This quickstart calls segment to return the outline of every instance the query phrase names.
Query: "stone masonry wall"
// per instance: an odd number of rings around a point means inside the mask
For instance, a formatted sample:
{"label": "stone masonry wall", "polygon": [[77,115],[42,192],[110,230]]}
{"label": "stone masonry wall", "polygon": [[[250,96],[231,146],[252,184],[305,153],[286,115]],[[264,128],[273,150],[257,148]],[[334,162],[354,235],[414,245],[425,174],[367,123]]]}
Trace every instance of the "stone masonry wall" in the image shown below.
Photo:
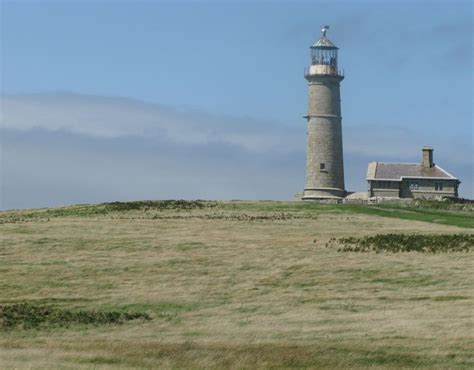
{"label": "stone masonry wall", "polygon": [[[401,197],[406,198],[420,198],[433,199],[440,198],[444,196],[457,196],[455,189],[456,185],[456,180],[446,180],[424,179],[403,179],[401,186]],[[414,190],[410,190],[409,185],[409,181],[414,181],[418,182],[418,189]],[[439,183],[443,183],[443,191],[435,191],[435,182]]]}
{"label": "stone masonry wall", "polygon": [[[343,78],[339,76],[330,76],[316,75],[314,76],[307,76],[309,89],[308,96],[308,123],[307,140],[306,183],[305,190],[320,189],[318,193],[324,195],[324,187],[328,189],[327,196],[342,196],[344,192],[344,178],[342,136],[340,101],[340,82]],[[321,163],[323,163],[325,168],[321,169]],[[305,191],[305,195],[310,192]]]}

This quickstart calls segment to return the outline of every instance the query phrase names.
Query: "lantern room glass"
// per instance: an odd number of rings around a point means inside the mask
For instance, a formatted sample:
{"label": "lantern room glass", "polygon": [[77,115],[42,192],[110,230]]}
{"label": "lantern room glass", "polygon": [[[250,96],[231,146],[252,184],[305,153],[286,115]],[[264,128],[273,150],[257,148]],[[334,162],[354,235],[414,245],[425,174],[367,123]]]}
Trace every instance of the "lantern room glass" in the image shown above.
{"label": "lantern room glass", "polygon": [[311,65],[329,65],[333,67],[337,70],[338,59],[337,52],[337,48],[327,48],[315,47],[311,47]]}

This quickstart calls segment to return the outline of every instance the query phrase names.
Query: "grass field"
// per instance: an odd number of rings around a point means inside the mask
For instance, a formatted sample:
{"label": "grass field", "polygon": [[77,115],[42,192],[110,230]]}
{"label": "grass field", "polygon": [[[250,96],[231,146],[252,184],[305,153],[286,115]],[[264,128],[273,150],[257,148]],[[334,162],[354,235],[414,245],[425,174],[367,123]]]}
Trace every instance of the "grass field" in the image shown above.
{"label": "grass field", "polygon": [[[61,208],[0,212],[0,304],[4,311],[13,305],[27,303],[31,309],[26,316],[16,316],[9,327],[0,314],[0,369],[231,368],[474,368],[474,337],[473,252],[431,253],[371,253],[341,252],[326,245],[330,239],[392,233],[421,234],[474,234],[474,213],[411,207],[340,205],[326,205],[286,202],[135,202]],[[136,319],[112,321],[132,313],[137,313]]]}

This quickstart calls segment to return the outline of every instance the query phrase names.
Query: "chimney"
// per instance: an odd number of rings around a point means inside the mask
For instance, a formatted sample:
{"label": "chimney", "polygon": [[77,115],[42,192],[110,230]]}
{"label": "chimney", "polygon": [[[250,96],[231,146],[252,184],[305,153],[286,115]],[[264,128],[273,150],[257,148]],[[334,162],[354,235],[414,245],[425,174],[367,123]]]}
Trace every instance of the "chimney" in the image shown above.
{"label": "chimney", "polygon": [[433,148],[432,148],[428,146],[424,146],[422,149],[422,163],[421,163],[424,168],[430,168],[434,166],[433,159]]}

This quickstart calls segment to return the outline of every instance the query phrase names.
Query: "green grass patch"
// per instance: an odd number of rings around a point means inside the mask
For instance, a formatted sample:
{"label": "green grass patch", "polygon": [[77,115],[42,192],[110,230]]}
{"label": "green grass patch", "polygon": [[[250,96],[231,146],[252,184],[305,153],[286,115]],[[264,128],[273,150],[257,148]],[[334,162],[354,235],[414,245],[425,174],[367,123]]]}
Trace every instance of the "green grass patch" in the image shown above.
{"label": "green grass patch", "polygon": [[374,279],[370,282],[378,284],[383,284],[384,286],[401,287],[411,287],[415,288],[422,287],[437,285],[445,283],[445,280],[437,279],[433,276],[406,276],[402,277],[390,277]]}
{"label": "green grass patch", "polygon": [[23,223],[34,221],[48,221],[52,218],[65,217],[80,217],[103,216],[110,214],[137,211],[141,212],[156,211],[187,211],[206,208],[212,208],[217,206],[217,202],[197,200],[190,201],[184,200],[159,200],[155,201],[142,201],[120,202],[103,203],[94,205],[78,205],[55,208],[49,208],[29,210],[24,211],[20,210],[0,212],[0,224]]}
{"label": "green grass patch", "polygon": [[91,358],[82,359],[78,362],[82,363],[98,365],[119,365],[123,362],[122,361],[121,359],[113,356],[107,356],[109,357],[103,356],[95,356]]}
{"label": "green grass patch", "polygon": [[196,250],[200,250],[208,248],[209,247],[205,244],[200,242],[187,242],[185,243],[179,243],[175,248],[180,251],[184,252]]}
{"label": "green grass patch", "polygon": [[241,306],[238,308],[238,312],[243,313],[253,313],[257,311],[258,309],[258,307],[254,306]]}
{"label": "green grass patch", "polygon": [[369,206],[353,205],[341,205],[341,210],[356,213],[366,214],[375,216],[397,218],[407,220],[419,221],[456,226],[466,228],[474,228],[474,215],[470,212],[459,211],[437,210],[425,208],[421,208],[414,206],[386,205]]}
{"label": "green grass patch", "polygon": [[470,298],[467,296],[451,295],[447,295],[445,296],[438,296],[432,297],[432,300],[435,301],[441,302],[446,301],[450,301],[465,300]]}
{"label": "green grass patch", "polygon": [[457,198],[459,199],[446,199],[441,201],[437,200],[419,199],[414,200],[412,206],[416,207],[436,209],[443,210],[453,210],[457,211],[459,210],[474,211],[474,201],[472,200]]}
{"label": "green grass patch", "polygon": [[391,204],[375,205],[331,204],[323,204],[312,202],[278,202],[262,201],[260,202],[229,202],[219,203],[219,208],[230,210],[271,212],[292,212],[301,215],[302,213],[313,216],[321,214],[339,214],[350,213],[365,214],[374,216],[396,218],[407,220],[419,221],[450,225],[467,228],[474,228],[474,216],[472,211],[464,211],[463,208],[449,206],[446,202],[427,201],[427,202],[416,201],[410,205]]}
{"label": "green grass patch", "polygon": [[[240,201],[222,202],[195,200],[191,201],[181,200],[159,200],[152,201],[113,202],[94,205],[80,205],[56,208],[0,212],[0,224],[48,221],[53,218],[62,217],[81,217],[108,216],[130,219],[171,219],[192,218],[210,220],[219,219],[235,221],[283,221],[291,219],[308,218],[316,218],[320,215],[353,213],[443,224],[469,228],[474,228],[474,217],[471,208],[466,208],[466,204],[458,204],[451,202],[427,201],[417,200],[409,205],[393,204],[371,205],[337,204],[321,204],[313,202],[288,202],[268,201],[248,202]],[[235,211],[232,213],[206,213],[205,210]],[[195,210],[202,211],[198,214],[190,213]],[[161,213],[164,211],[172,211],[172,214]]]}

